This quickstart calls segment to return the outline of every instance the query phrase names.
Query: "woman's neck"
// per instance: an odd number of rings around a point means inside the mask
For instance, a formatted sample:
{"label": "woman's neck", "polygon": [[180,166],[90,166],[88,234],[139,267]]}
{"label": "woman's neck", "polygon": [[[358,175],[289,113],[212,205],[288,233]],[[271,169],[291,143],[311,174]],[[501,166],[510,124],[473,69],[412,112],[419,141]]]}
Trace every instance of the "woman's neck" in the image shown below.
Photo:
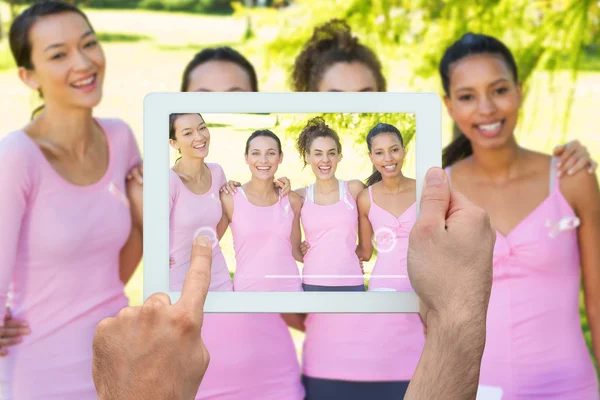
{"label": "woman's neck", "polygon": [[176,168],[177,172],[184,174],[189,181],[200,182],[204,176],[208,169],[204,168],[205,164],[204,158],[198,158],[182,157],[180,161],[176,164]]}
{"label": "woman's neck", "polygon": [[474,146],[473,149],[472,164],[475,173],[487,179],[495,181],[503,181],[515,176],[518,172],[519,161],[523,154],[523,149],[519,147],[514,138],[507,145],[500,148],[492,149],[487,149]]}
{"label": "woman's neck", "polygon": [[90,144],[94,142],[94,132],[95,122],[92,115],[92,109],[76,108],[65,108],[50,104],[45,106],[40,117],[31,124],[34,128],[33,134],[38,137],[48,140],[74,157],[80,159],[84,157]]}
{"label": "woman's neck", "polygon": [[245,185],[247,191],[249,191],[256,196],[262,198],[266,198],[264,199],[270,198],[273,194],[277,192],[273,183],[273,180],[263,179],[259,179],[253,176],[249,182]]}
{"label": "woman's neck", "polygon": [[316,179],[314,186],[314,187],[318,193],[327,194],[334,192],[338,190],[339,184],[338,180],[335,176],[327,180]]}
{"label": "woman's neck", "polygon": [[382,183],[383,187],[386,192],[395,193],[396,193],[400,192],[405,181],[405,178],[401,172],[398,176],[391,178],[382,177]]}

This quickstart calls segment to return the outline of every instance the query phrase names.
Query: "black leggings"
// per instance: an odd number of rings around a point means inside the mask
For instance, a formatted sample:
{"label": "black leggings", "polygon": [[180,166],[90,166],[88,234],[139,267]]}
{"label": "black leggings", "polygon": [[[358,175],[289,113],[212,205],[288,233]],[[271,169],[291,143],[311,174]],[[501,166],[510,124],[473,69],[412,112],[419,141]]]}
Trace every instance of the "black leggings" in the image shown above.
{"label": "black leggings", "polygon": [[361,382],[324,379],[309,377],[303,375],[302,380],[306,393],[305,400],[402,400],[406,393],[410,381]]}

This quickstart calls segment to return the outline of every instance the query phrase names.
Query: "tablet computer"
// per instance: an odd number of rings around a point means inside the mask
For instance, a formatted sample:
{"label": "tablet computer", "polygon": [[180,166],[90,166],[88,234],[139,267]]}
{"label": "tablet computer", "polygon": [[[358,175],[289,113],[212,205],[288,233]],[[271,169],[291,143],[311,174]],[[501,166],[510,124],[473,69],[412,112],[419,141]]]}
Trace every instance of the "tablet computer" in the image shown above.
{"label": "tablet computer", "polygon": [[[205,305],[205,312],[226,313],[418,313],[418,299],[411,287],[406,271],[406,252],[409,232],[419,209],[419,201],[425,174],[430,167],[441,166],[441,99],[434,93],[194,93],[150,93],[144,99],[144,254],[143,259],[144,299],[157,292],[168,292],[173,302],[178,299],[194,235],[204,235],[210,238],[220,261],[213,259],[213,281]],[[311,224],[306,203],[320,207],[313,194],[318,173],[328,174],[327,149],[312,153],[323,157],[325,167],[319,170],[320,160],[306,162],[296,149],[298,135],[317,119],[336,132],[343,147],[335,179],[339,184],[339,211],[324,208],[312,214],[312,221],[325,222],[345,213],[358,216],[357,179],[363,182],[377,164],[384,174],[393,174],[393,149],[368,149],[365,136],[378,125],[397,127],[409,154],[404,159],[405,176],[413,179],[415,204],[396,216],[381,187],[363,188],[370,198],[369,221],[376,209],[382,224],[373,219],[373,256],[358,269],[356,263],[359,253],[350,261],[339,262],[342,252],[334,250],[345,241],[347,250],[353,238],[321,240]],[[187,182],[181,166],[175,167],[181,151],[188,169],[202,157],[211,176],[210,189],[207,193],[194,192],[194,181]],[[254,183],[266,178],[274,182],[285,175],[295,193],[280,195],[273,205],[262,204]],[[287,233],[298,223],[302,241],[309,242],[302,261],[290,253],[297,240]],[[217,215],[228,219],[229,224],[224,233],[214,225],[193,222]],[[220,190],[225,178],[243,184],[228,200]],[[225,263],[231,280],[229,289],[226,277],[214,275]],[[358,291],[343,289],[357,286],[363,280],[365,289]],[[223,289],[212,287],[218,279],[223,280]],[[276,135],[280,144],[274,144],[271,134]],[[269,165],[269,153],[277,160]],[[177,237],[178,228],[185,238]],[[180,115],[190,115],[177,122]]]}

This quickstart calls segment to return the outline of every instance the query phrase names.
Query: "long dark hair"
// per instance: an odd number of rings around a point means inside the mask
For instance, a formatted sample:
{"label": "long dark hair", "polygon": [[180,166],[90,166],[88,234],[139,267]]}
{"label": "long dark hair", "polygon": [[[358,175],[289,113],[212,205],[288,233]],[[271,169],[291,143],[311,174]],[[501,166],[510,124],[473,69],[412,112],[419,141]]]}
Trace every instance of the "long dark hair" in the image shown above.
{"label": "long dark hair", "polygon": [[306,125],[302,130],[297,139],[296,146],[301,158],[302,158],[304,167],[307,166],[306,157],[314,140],[320,137],[328,137],[334,140],[339,154],[342,152],[342,146],[339,137],[335,131],[327,125],[322,117],[315,117],[308,121]]}
{"label": "long dark hair", "polygon": [[[502,42],[495,38],[487,35],[470,33],[466,33],[446,50],[440,62],[439,71],[444,91],[446,96],[450,96],[450,68],[452,64],[468,56],[480,54],[491,54],[500,56],[508,66],[516,83],[518,80],[518,69],[514,58],[511,52]],[[471,143],[467,137],[459,130],[455,122],[454,124],[454,140],[442,151],[442,165],[444,168],[453,164],[471,155],[473,151]]]}
{"label": "long dark hair", "polygon": [[[173,113],[169,115],[169,139],[172,140],[176,141],[176,131],[175,124],[178,118],[185,115],[191,114],[193,113]],[[180,157],[176,159],[175,163],[176,163],[182,158]],[[203,119],[202,115],[200,113],[196,113],[202,118]]]}
{"label": "long dark hair", "polygon": [[[366,138],[367,146],[370,154],[372,147],[372,142],[375,137],[381,134],[395,134],[398,138],[402,146],[404,147],[403,139],[400,131],[394,126],[390,124],[383,123],[379,123],[370,130]],[[373,173],[367,178],[366,182],[366,186],[368,187],[382,180],[382,176],[380,172],[373,166]]]}
{"label": "long dark hair", "polygon": [[[23,11],[16,17],[11,25],[9,33],[9,38],[10,48],[17,67],[22,67],[29,70],[34,70],[35,67],[32,61],[32,44],[30,38],[30,31],[35,22],[44,17],[61,13],[73,12],[81,16],[86,22],[92,31],[94,30],[85,13],[75,6],[62,1],[52,0],[43,0],[37,2]],[[32,112],[31,119],[45,107],[41,105]],[[41,98],[44,98],[41,89],[38,91]]]}
{"label": "long dark hair", "polygon": [[187,65],[183,73],[181,88],[181,92],[186,92],[189,84],[189,75],[198,66],[210,61],[219,61],[230,62],[239,66],[246,71],[249,77],[251,87],[253,92],[258,92],[258,86],[257,75],[253,66],[243,55],[230,47],[224,46],[225,47],[210,48],[206,48],[196,54],[193,58]]}
{"label": "long dark hair", "polygon": [[258,137],[268,137],[273,139],[276,141],[279,153],[280,154],[282,154],[282,149],[281,142],[277,135],[276,135],[271,131],[267,129],[262,129],[264,130],[257,130],[252,133],[247,140],[245,150],[245,155],[248,155],[249,147],[252,140]]}
{"label": "long dark hair", "polygon": [[386,82],[379,59],[371,49],[360,43],[357,38],[353,36],[350,28],[344,20],[335,19],[315,28],[312,36],[304,46],[303,50],[297,57],[292,71],[291,86],[295,92],[316,92],[323,75],[328,68],[339,62],[359,62],[367,66],[372,71],[377,83],[377,91],[386,92]]}

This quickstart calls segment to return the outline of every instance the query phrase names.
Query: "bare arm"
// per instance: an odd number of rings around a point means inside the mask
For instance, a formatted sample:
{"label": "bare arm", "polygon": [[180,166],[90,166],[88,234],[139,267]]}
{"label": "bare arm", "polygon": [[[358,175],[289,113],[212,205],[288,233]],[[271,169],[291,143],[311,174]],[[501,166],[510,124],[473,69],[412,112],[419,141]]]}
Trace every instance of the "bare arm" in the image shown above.
{"label": "bare arm", "polygon": [[355,201],[357,201],[359,194],[366,188],[364,184],[359,180],[354,179],[356,180],[352,180],[348,181],[348,187],[350,194],[351,194]]}
{"label": "bare arm", "polygon": [[596,176],[582,171],[575,175],[562,178],[561,183],[562,191],[573,207],[580,220],[578,233],[583,281],[585,307],[588,321],[590,328],[595,359],[600,362],[600,238],[600,192]]}
{"label": "bare arm", "polygon": [[292,228],[291,236],[292,252],[293,256],[296,261],[303,262],[303,256],[301,250],[301,240],[302,238],[300,226],[300,215],[302,204],[301,198],[294,192],[289,192],[289,198],[291,207],[294,213],[294,218]]}
{"label": "bare arm", "polygon": [[[226,220],[228,226],[232,222],[232,218],[234,209],[233,195],[222,192],[220,194],[220,199],[221,201],[223,214],[222,219],[219,224],[220,226],[223,222],[223,218],[227,219]],[[224,233],[226,231],[223,231],[223,235]]]}
{"label": "bare arm", "polygon": [[217,236],[218,240],[222,240],[221,239],[225,233],[229,225],[229,219],[225,213],[224,210],[222,216],[217,226]]}
{"label": "bare arm", "polygon": [[142,258],[143,252],[143,186],[137,180],[133,179],[126,182],[127,190],[127,196],[129,200],[132,223],[131,231],[127,241],[120,252],[120,266],[119,270],[120,280],[126,285],[133,275]]}
{"label": "bare arm", "polygon": [[359,217],[358,232],[359,243],[356,251],[359,258],[365,261],[369,261],[373,252],[373,244],[372,240],[374,234],[373,229],[368,217],[370,206],[370,202],[368,190],[362,190],[358,196],[357,204]]}

